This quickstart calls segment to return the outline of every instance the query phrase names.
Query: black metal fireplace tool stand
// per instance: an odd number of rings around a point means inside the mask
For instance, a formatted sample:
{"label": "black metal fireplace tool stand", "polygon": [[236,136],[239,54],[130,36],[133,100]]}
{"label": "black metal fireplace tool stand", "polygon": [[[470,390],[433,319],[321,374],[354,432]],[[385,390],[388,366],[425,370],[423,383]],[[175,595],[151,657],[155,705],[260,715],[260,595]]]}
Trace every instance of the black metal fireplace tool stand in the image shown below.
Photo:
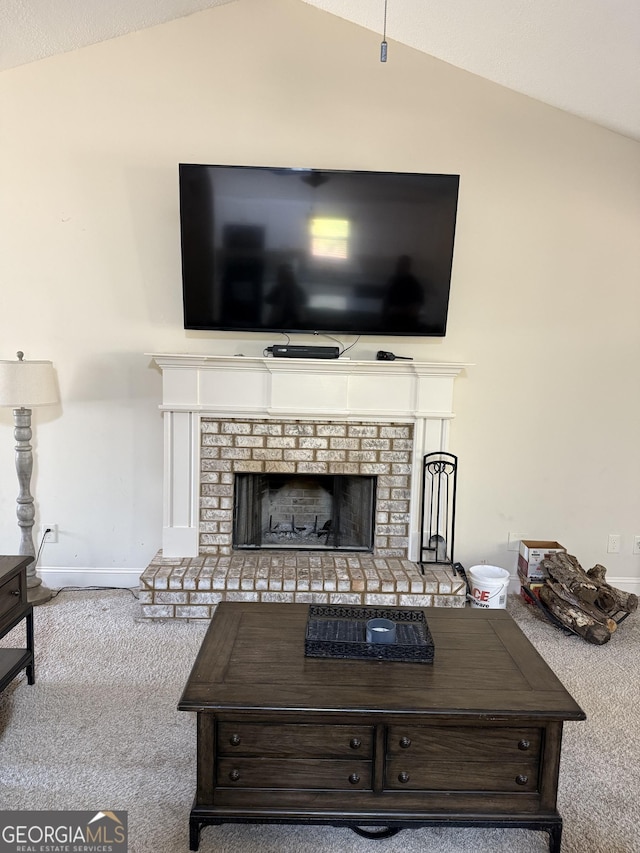
{"label": "black metal fireplace tool stand", "polygon": [[423,574],[425,565],[450,565],[455,573],[463,574],[462,567],[454,563],[456,494],[458,457],[446,452],[432,452],[423,456],[421,499],[421,519],[419,565]]}

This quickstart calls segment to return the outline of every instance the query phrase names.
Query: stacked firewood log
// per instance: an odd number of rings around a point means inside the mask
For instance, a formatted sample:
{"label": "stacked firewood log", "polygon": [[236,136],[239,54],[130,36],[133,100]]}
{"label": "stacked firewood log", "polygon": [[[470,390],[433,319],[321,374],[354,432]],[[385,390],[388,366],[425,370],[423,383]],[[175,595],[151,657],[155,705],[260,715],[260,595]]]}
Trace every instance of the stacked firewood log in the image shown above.
{"label": "stacked firewood log", "polygon": [[574,556],[561,552],[552,554],[540,563],[549,575],[538,591],[538,596],[547,609],[564,625],[591,643],[601,645],[609,641],[625,614],[636,612],[638,604],[638,596],[610,586],[606,581],[606,568],[598,564],[586,572]]}

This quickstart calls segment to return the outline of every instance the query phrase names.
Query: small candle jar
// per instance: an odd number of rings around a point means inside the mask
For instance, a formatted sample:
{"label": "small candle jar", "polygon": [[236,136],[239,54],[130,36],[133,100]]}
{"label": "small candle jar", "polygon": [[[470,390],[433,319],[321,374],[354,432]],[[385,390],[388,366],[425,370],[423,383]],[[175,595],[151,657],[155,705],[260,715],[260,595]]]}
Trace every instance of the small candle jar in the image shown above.
{"label": "small candle jar", "polygon": [[375,618],[367,621],[366,626],[366,643],[387,644],[394,643],[396,639],[396,627],[393,621],[383,618]]}

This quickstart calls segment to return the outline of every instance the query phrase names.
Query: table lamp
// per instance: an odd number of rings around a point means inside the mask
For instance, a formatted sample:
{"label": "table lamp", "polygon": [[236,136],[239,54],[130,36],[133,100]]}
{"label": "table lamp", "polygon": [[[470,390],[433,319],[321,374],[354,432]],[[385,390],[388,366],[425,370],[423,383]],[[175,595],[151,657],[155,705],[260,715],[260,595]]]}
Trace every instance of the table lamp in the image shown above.
{"label": "table lamp", "polygon": [[50,600],[52,593],[36,574],[36,556],[32,536],[35,515],[34,500],[30,492],[30,483],[33,466],[33,458],[30,440],[32,436],[31,423],[31,409],[36,406],[53,405],[59,402],[59,398],[55,373],[51,361],[25,361],[23,352],[18,352],[16,361],[0,360],[0,406],[12,407],[14,416],[15,457],[19,488],[17,503],[17,517],[21,535],[19,554],[34,557],[27,567],[27,595],[29,603],[38,604]]}

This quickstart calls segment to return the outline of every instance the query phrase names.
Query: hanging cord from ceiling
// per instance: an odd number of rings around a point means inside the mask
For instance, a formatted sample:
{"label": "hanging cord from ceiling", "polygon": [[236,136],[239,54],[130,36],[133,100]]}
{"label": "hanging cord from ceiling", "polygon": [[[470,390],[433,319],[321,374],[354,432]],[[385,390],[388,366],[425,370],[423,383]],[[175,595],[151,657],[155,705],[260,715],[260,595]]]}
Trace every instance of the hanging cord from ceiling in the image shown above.
{"label": "hanging cord from ceiling", "polygon": [[387,45],[386,36],[387,14],[387,4],[388,0],[385,0],[384,5],[384,12],[383,35],[383,39],[381,43],[380,50],[380,62],[387,62]]}

